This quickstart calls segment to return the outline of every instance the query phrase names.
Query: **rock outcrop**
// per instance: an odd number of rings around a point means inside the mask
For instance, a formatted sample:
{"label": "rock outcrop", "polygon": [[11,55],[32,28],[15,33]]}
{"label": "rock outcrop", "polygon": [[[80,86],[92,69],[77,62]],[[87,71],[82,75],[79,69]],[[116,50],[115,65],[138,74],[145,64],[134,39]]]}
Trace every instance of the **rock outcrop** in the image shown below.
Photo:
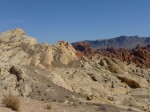
{"label": "rock outcrop", "polygon": [[89,57],[90,57],[90,58],[95,56],[100,57],[106,56],[107,57],[112,59],[115,58],[121,61],[129,63],[134,63],[139,67],[146,67],[150,68],[150,45],[148,45],[144,47],[137,45],[136,48],[130,49],[129,50],[121,48],[116,49],[116,48],[108,46],[110,47],[106,48],[103,48],[95,50],[93,49],[89,43],[85,42],[78,42],[74,44],[74,48],[76,49],[78,54],[77,54],[80,58],[84,56]]}
{"label": "rock outcrop", "polygon": [[[117,50],[113,48],[103,49],[99,51],[94,51],[88,44],[84,43],[75,45],[75,48],[80,51],[75,50],[70,43],[66,42],[60,41],[55,45],[51,45],[44,43],[40,44],[33,38],[25,35],[24,31],[20,29],[9,31],[1,34],[0,37],[0,90],[0,96],[8,94],[12,94],[24,97],[27,97],[45,102],[52,102],[63,103],[66,105],[74,104],[73,105],[79,104],[88,105],[95,105],[100,106],[103,104],[112,107],[111,111],[117,111],[112,108],[118,107],[123,109],[122,105],[124,105],[126,109],[134,110],[134,112],[150,111],[150,100],[149,96],[150,90],[150,69],[138,67],[134,64],[138,64],[137,62],[148,67],[150,66],[145,64],[144,65],[145,61],[139,61],[142,59],[148,61],[150,60],[144,57],[149,57],[149,46],[145,47],[138,47],[129,51],[122,49]],[[107,110],[99,107],[99,111],[105,112]]]}
{"label": "rock outcrop", "polygon": [[56,45],[55,44],[53,48],[54,50],[54,60],[59,62],[63,64],[68,64],[70,62],[78,59],[76,55],[76,51],[75,50],[70,43],[62,41],[59,41]]}
{"label": "rock outcrop", "polygon": [[21,29],[17,29],[9,31],[8,31],[0,35],[0,54],[1,52],[0,58],[0,62],[1,62],[0,66],[5,66],[12,65],[10,66],[17,65],[31,65],[36,66],[42,68],[49,67],[47,68],[51,67],[51,64],[54,60],[63,64],[67,64],[72,61],[75,60],[77,60],[76,52],[73,47],[69,43],[61,41],[62,42],[58,42],[55,46],[52,46],[48,44],[38,44],[38,42],[33,38],[29,36],[26,36],[24,31]]}
{"label": "rock outcrop", "polygon": [[142,67],[148,67],[149,69],[150,65],[150,47],[149,47],[150,45],[148,45],[144,47],[137,46],[136,48],[128,50],[124,49],[116,49],[112,47],[110,47],[106,49],[100,49],[96,50],[96,54],[97,53],[101,55],[106,56],[110,58],[115,58],[120,60],[123,61],[130,63],[135,63],[137,66]]}
{"label": "rock outcrop", "polygon": [[77,51],[77,55],[80,59],[84,54],[84,56],[88,56],[89,57],[94,55],[94,52],[90,44],[86,42],[78,42],[73,45],[73,46]]}

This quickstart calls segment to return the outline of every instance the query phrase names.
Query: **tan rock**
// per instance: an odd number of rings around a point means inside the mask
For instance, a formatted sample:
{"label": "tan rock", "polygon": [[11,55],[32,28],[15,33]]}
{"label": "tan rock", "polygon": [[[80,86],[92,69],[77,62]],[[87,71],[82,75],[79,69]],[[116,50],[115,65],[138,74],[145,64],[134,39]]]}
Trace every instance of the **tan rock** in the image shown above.
{"label": "tan rock", "polygon": [[75,50],[71,45],[71,44],[67,42],[60,41],[53,47],[57,50],[54,50],[55,54],[54,52],[55,56],[54,54],[55,61],[58,61],[63,64],[68,64],[70,62],[78,59],[76,55],[76,51]]}
{"label": "tan rock", "polygon": [[113,94],[122,95],[127,94],[129,92],[128,89],[127,89],[123,87],[116,87],[118,88],[114,88],[113,92],[115,93]]}

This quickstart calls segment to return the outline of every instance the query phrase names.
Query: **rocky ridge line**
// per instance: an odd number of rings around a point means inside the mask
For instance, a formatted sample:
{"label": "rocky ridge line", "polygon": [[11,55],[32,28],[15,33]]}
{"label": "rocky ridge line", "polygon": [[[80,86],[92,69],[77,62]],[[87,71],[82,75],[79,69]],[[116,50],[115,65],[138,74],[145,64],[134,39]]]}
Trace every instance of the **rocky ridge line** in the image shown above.
{"label": "rocky ridge line", "polygon": [[74,47],[77,51],[78,52],[78,56],[80,57],[84,56],[91,57],[97,56],[98,57],[105,56],[111,58],[111,59],[114,58],[119,59],[117,60],[123,61],[129,63],[134,63],[138,66],[141,67],[145,67],[150,68],[150,45],[148,45],[144,47],[137,45],[137,47],[133,49],[129,49],[129,50],[121,48],[116,49],[113,47],[104,48],[95,50],[93,49],[92,48],[89,43],[82,42],[80,43],[76,43],[74,46]]}

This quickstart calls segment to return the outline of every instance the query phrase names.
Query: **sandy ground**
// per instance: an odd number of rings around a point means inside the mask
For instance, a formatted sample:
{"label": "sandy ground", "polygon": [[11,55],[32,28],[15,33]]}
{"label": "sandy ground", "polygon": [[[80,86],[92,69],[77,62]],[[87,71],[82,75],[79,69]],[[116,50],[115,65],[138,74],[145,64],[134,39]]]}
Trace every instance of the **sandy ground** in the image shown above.
{"label": "sandy ground", "polygon": [[[57,103],[55,102],[45,103],[41,101],[33,100],[29,98],[22,98],[21,96],[20,100],[21,102],[21,106],[19,112],[141,112],[143,111],[133,108],[131,108],[122,106],[118,107],[109,105],[99,104],[84,104],[80,103],[76,104],[66,103],[67,104],[63,103]],[[10,108],[5,107],[2,103],[2,97],[0,97],[0,112],[16,112]],[[51,108],[49,109],[45,108],[48,106],[46,105],[51,105]]]}
{"label": "sandy ground", "polygon": [[[94,107],[94,111],[93,110],[93,108],[89,109],[91,108],[87,106],[84,106],[77,108],[78,106],[74,104],[63,104],[59,103],[59,104],[54,102],[52,103],[53,102],[49,103],[44,103],[41,101],[34,100],[27,98],[20,98],[21,104],[21,106],[19,112],[88,112],[95,112],[96,106],[95,107],[93,106]],[[0,98],[0,112],[16,112],[14,111],[10,108],[5,107],[2,103],[2,98]],[[46,109],[47,105],[51,105],[51,109]]]}

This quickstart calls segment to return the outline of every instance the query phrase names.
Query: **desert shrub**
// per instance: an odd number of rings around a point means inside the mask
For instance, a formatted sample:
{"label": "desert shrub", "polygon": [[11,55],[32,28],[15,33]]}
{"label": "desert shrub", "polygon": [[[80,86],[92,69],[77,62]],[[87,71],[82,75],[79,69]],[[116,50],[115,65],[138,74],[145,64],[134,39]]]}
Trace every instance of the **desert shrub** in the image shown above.
{"label": "desert shrub", "polygon": [[8,107],[14,110],[19,111],[20,107],[20,99],[16,96],[10,94],[6,96],[2,101],[3,104]]}
{"label": "desert shrub", "polygon": [[46,105],[45,108],[46,109],[51,110],[52,108],[51,104],[50,103]]}

